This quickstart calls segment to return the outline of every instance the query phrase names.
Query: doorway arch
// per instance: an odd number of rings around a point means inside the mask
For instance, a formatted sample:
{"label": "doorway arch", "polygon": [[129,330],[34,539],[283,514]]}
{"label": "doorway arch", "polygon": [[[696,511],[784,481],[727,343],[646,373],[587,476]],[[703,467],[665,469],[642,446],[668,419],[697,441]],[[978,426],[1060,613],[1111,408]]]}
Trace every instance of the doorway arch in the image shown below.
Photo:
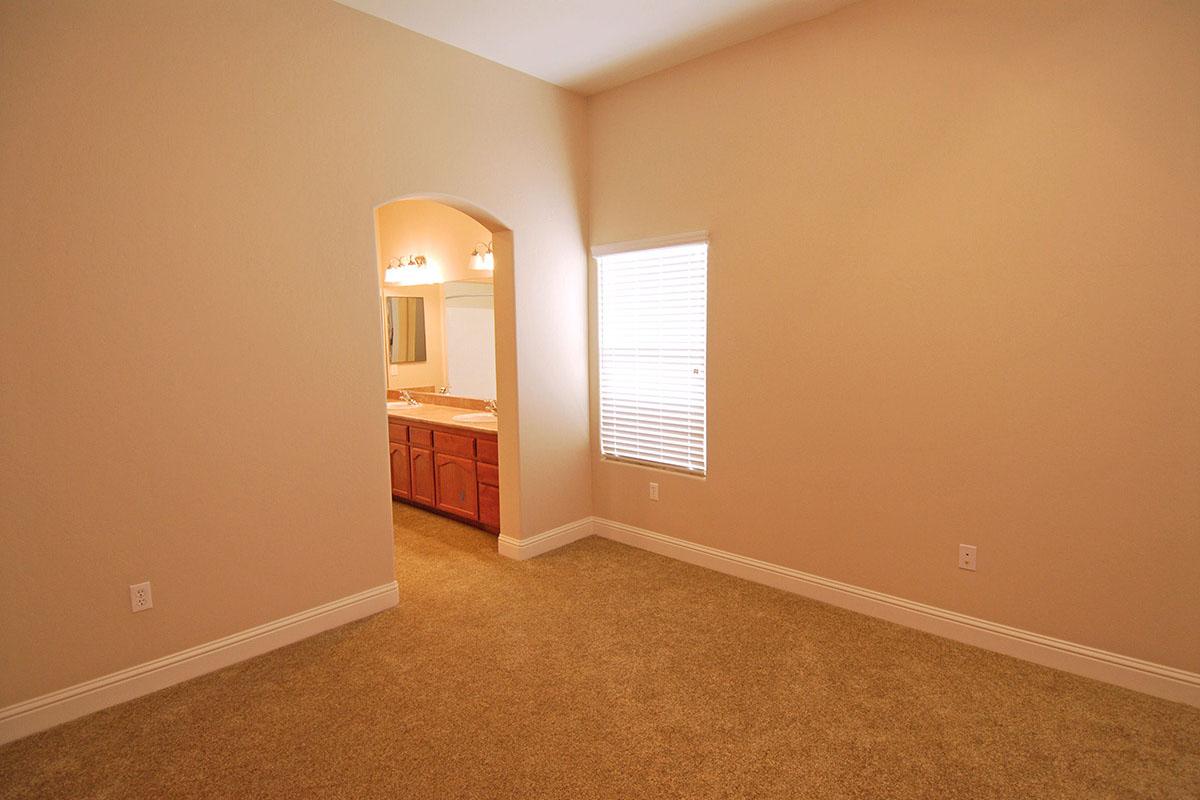
{"label": "doorway arch", "polygon": [[[493,273],[495,332],[496,395],[499,412],[498,435],[500,486],[500,529],[505,538],[521,538],[521,519],[519,417],[517,370],[514,234],[512,230],[493,213],[466,199],[445,193],[418,192],[395,196],[372,207],[373,227],[375,231],[377,264],[383,258],[376,216],[379,209],[397,202],[416,200],[434,202],[461,212],[488,230],[492,236],[494,266]],[[384,340],[379,337],[379,361],[385,361]]]}

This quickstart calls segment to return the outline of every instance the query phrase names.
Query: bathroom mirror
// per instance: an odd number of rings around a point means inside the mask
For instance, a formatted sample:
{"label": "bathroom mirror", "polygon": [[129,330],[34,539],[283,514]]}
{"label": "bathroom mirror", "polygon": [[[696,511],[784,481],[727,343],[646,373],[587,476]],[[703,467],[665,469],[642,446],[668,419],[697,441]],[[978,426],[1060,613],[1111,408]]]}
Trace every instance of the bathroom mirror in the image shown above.
{"label": "bathroom mirror", "polygon": [[390,364],[397,364],[426,361],[426,337],[424,299],[419,297],[398,297],[394,296],[385,298],[388,324],[388,352]]}
{"label": "bathroom mirror", "polygon": [[450,281],[443,284],[443,310],[446,347],[447,383],[452,394],[481,399],[496,398],[496,382],[493,284],[489,281]]}

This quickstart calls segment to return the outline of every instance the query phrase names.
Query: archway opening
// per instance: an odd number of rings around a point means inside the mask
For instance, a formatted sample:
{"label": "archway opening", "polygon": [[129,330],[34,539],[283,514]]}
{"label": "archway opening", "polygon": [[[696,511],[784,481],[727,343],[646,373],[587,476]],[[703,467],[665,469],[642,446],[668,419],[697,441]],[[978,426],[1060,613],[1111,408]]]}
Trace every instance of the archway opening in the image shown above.
{"label": "archway opening", "polygon": [[394,518],[412,520],[414,514],[432,514],[497,535],[519,536],[518,435],[512,231],[488,212],[462,199],[436,194],[401,196],[374,208],[383,368],[386,374],[391,485]]}

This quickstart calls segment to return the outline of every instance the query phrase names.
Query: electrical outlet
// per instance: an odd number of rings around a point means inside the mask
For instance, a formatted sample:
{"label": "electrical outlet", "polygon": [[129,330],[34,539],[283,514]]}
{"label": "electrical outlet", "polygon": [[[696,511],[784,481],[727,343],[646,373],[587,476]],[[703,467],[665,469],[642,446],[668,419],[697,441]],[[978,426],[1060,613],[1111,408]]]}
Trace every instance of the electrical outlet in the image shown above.
{"label": "electrical outlet", "polygon": [[659,501],[659,484],[652,481],[649,485],[649,497],[651,501]]}
{"label": "electrical outlet", "polygon": [[970,571],[976,571],[977,567],[977,548],[973,545],[960,544],[959,549],[958,564],[958,568]]}
{"label": "electrical outlet", "polygon": [[131,609],[134,613],[152,608],[153,604],[151,590],[151,584],[147,582],[129,586],[130,593]]}

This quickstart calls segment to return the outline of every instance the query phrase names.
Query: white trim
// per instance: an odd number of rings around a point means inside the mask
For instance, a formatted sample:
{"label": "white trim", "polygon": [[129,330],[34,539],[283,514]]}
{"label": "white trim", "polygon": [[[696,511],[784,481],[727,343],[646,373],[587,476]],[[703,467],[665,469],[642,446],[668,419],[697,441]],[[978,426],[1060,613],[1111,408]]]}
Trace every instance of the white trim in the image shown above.
{"label": "white trim", "polygon": [[499,539],[498,551],[501,555],[517,560],[527,560],[591,535],[593,531],[593,517],[586,517],[541,533],[526,539],[514,539],[500,534]]}
{"label": "white trim", "polygon": [[219,669],[395,606],[398,602],[398,584],[392,582],[154,660],[0,709],[0,745],[68,721]]}
{"label": "white trim", "polygon": [[1200,707],[1200,674],[1122,655],[1008,626],[825,578],[601,518],[593,518],[595,535],[738,577],[975,646],[1166,699]]}
{"label": "white trim", "polygon": [[659,248],[680,245],[704,243],[708,243],[709,239],[707,230],[684,233],[637,240],[597,245],[591,246],[591,254],[594,259],[626,252]]}

